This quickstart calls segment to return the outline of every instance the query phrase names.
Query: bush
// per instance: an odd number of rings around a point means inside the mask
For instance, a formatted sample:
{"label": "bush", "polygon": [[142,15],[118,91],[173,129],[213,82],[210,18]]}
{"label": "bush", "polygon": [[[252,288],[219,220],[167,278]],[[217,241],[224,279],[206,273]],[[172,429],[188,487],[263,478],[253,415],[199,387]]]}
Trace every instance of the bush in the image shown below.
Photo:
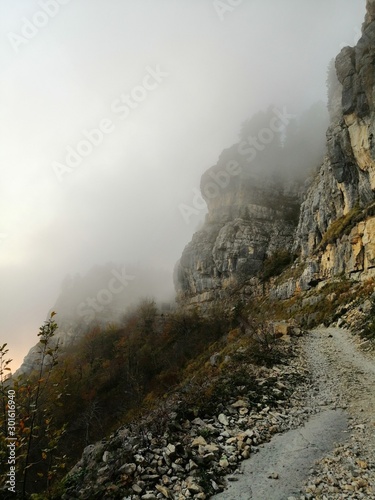
{"label": "bush", "polygon": [[280,275],[287,267],[293,263],[295,256],[287,250],[278,250],[265,260],[263,264],[263,268],[261,272],[261,280],[264,282],[268,281],[271,278]]}
{"label": "bush", "polygon": [[320,243],[317,250],[323,250],[330,244],[334,243],[337,239],[341,237],[345,234],[349,234],[355,225],[363,218],[363,214],[360,209],[358,205],[350,211],[345,215],[341,217],[336,220],[329,226]]}
{"label": "bush", "polygon": [[373,302],[372,305],[368,320],[363,330],[360,335],[363,338],[370,340],[375,341],[375,302]]}

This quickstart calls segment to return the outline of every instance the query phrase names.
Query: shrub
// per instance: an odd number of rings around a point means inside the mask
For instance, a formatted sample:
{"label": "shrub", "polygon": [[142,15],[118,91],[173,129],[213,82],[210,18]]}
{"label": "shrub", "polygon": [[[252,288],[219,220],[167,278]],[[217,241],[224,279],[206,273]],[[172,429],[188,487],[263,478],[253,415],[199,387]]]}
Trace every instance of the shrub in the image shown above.
{"label": "shrub", "polygon": [[360,335],[362,336],[360,337],[370,340],[375,341],[375,302],[373,302],[372,305],[371,311],[370,311],[368,320],[363,330]]}
{"label": "shrub", "polygon": [[324,234],[322,239],[317,249],[318,251],[323,250],[330,244],[334,243],[337,239],[341,237],[345,234],[349,234],[355,225],[363,218],[363,214],[359,206],[357,205],[350,211],[345,215],[332,222]]}
{"label": "shrub", "polygon": [[293,263],[294,259],[294,255],[287,250],[280,249],[273,253],[270,257],[266,258],[263,264],[263,268],[261,272],[261,280],[264,282],[268,281],[272,277],[280,275],[287,267]]}

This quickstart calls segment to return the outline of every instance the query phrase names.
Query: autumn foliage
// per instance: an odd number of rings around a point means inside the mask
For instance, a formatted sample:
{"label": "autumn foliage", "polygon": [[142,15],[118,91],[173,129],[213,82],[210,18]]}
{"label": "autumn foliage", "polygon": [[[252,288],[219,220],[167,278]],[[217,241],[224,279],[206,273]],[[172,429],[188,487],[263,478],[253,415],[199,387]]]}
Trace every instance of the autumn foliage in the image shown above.
{"label": "autumn foliage", "polygon": [[75,463],[81,455],[84,447],[108,435],[119,426],[135,418],[154,404],[180,382],[187,364],[199,355],[227,332],[228,322],[223,313],[216,311],[203,316],[195,311],[161,314],[152,300],[144,300],[133,310],[125,314],[120,324],[103,326],[93,325],[73,343],[61,350],[53,337],[57,327],[52,318],[40,329],[41,365],[35,372],[13,383],[17,394],[19,411],[18,426],[18,498],[32,498],[37,500],[59,498],[56,479],[63,477],[67,468]]}

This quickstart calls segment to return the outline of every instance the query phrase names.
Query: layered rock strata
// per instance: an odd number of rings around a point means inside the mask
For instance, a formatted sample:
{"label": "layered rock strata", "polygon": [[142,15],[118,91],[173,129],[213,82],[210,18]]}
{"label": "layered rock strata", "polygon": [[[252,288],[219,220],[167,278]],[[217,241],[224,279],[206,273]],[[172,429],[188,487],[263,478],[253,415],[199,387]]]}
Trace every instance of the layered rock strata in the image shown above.
{"label": "layered rock strata", "polygon": [[375,83],[375,2],[368,0],[366,20],[363,26],[362,36],[355,47],[345,47],[336,59],[336,69],[341,88],[341,110],[336,116],[327,133],[327,156],[318,174],[311,185],[301,209],[301,216],[296,235],[296,247],[300,248],[302,257],[314,261],[320,279],[326,279],[342,273],[358,278],[363,278],[373,273],[375,266],[375,212],[373,207],[375,184],[375,145],[374,141],[375,113],[374,87]]}
{"label": "layered rock strata", "polygon": [[[300,279],[293,279],[271,291],[271,295],[284,298],[334,276],[345,275],[357,279],[364,279],[375,274],[375,101],[374,97],[375,75],[375,0],[368,0],[366,17],[361,38],[355,47],[345,47],[336,58],[335,65],[336,74],[330,90],[329,108],[331,121],[327,134],[327,150],[324,162],[309,184],[304,201],[300,204],[303,188],[275,180],[278,164],[274,165],[273,173],[264,174],[261,157],[250,165],[238,154],[239,144],[223,152],[217,165],[203,174],[201,189],[208,206],[209,213],[203,227],[186,247],[176,270],[176,287],[183,302],[188,304],[203,303],[226,295],[228,287],[238,285],[259,275],[265,260],[280,250],[298,254],[306,269]],[[213,188],[207,190],[207,184],[216,181],[224,186],[225,172],[229,172],[230,181],[213,196]],[[295,220],[300,210],[298,226]]]}
{"label": "layered rock strata", "polygon": [[294,239],[294,233],[298,220],[301,194],[297,185],[282,183],[271,173],[265,174],[258,173],[255,165],[249,165],[244,157],[238,153],[237,144],[222,153],[217,164],[202,176],[201,191],[209,210],[204,226],[194,235],[192,240],[186,247],[176,268],[175,279],[176,286],[180,299],[191,304],[200,304],[224,296],[231,286],[240,285],[245,279],[257,275],[262,268],[264,260],[279,250],[291,250]]}

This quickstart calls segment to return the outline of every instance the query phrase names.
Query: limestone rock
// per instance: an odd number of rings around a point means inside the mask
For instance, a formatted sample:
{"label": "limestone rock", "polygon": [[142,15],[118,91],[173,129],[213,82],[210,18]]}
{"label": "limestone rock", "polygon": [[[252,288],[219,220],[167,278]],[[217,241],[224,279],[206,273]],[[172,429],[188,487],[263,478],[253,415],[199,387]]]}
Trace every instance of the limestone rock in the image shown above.
{"label": "limestone rock", "polygon": [[222,425],[227,426],[229,425],[229,422],[227,418],[224,414],[220,414],[218,417],[218,420]]}
{"label": "limestone rock", "polygon": [[[201,189],[208,206],[208,214],[204,225],[186,247],[176,268],[175,283],[181,302],[188,305],[203,304],[226,297],[231,290],[238,290],[245,282],[251,294],[263,294],[258,278],[265,260],[276,252],[282,250],[300,254],[307,270],[298,278],[290,278],[284,282],[270,287],[271,298],[285,299],[324,280],[343,273],[355,278],[375,272],[375,195],[375,97],[375,75],[373,69],[375,54],[375,2],[368,0],[366,17],[361,36],[356,46],[343,48],[335,60],[337,79],[330,97],[331,123],[327,132],[327,151],[322,165],[314,177],[302,188],[289,189],[286,183],[275,182],[272,176],[263,175],[260,163],[250,167],[238,152],[239,145],[235,145],[223,152],[217,164],[202,176]],[[230,176],[226,170],[233,160],[239,168],[235,175]],[[301,204],[301,198],[306,188],[307,192]],[[216,181],[215,194],[213,188]]]}
{"label": "limestone rock", "polygon": [[[204,225],[193,237],[191,242],[186,246],[175,270],[175,285],[181,301],[191,304],[208,302],[225,295],[229,288],[238,285],[251,276],[256,276],[262,268],[264,260],[278,250],[289,250],[293,244],[293,235],[298,219],[301,193],[302,187],[279,182],[270,173],[261,175],[262,165],[249,164],[244,156],[238,153],[238,143],[222,153],[217,164],[202,175],[201,186],[202,194],[207,203],[209,212]],[[233,160],[237,162],[239,172],[225,182],[226,170]],[[215,197],[206,189],[216,184]]]}
{"label": "limestone rock", "polygon": [[193,447],[206,446],[207,444],[206,440],[201,436],[200,436],[196,438],[192,441],[192,442],[191,446]]}
{"label": "limestone rock", "polygon": [[291,331],[291,326],[286,322],[276,322],[272,324],[273,328],[273,331],[276,338],[278,338],[289,335]]}
{"label": "limestone rock", "polygon": [[367,1],[367,14],[362,35],[355,48],[345,47],[336,58],[337,77],[342,86],[342,120],[332,123],[327,133],[327,155],[323,164],[310,187],[301,208],[300,220],[297,228],[295,249],[299,248],[304,259],[314,257],[318,267],[317,275],[321,280],[344,273],[353,277],[368,273],[375,266],[374,255],[375,241],[373,213],[375,182],[375,148],[373,139],[375,123],[375,102],[374,98],[375,78],[373,72],[373,60],[375,56],[375,2]]}

